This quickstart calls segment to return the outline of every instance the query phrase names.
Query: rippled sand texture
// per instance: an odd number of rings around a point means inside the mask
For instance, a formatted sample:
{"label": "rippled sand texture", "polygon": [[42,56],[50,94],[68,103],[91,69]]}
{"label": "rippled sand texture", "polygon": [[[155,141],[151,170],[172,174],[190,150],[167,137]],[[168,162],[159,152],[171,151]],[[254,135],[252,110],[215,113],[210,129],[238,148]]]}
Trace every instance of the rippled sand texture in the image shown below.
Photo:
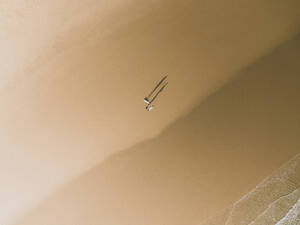
{"label": "rippled sand texture", "polygon": [[295,225],[300,224],[300,153],[297,156],[288,162],[261,183],[252,191],[234,204],[232,207],[225,210],[215,217],[207,221],[200,224],[201,225]]}

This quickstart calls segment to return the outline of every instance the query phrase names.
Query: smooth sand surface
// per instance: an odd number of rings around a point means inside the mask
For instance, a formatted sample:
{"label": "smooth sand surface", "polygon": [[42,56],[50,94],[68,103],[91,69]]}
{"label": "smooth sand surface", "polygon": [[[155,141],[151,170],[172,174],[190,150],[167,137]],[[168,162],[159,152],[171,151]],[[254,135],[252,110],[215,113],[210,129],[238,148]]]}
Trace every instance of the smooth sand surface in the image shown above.
{"label": "smooth sand surface", "polygon": [[[300,31],[299,0],[251,0],[246,1],[230,0],[152,0],[146,1],[124,0],[1,0],[0,9],[0,167],[0,223],[7,225],[63,185],[104,160],[109,155],[128,148],[138,143],[158,135],[162,130],[196,106],[210,94],[234,77],[240,69],[248,65],[296,35]],[[157,81],[165,74],[169,75],[169,86],[160,97],[155,110],[149,114],[144,109],[143,99]]]}
{"label": "smooth sand surface", "polygon": [[[203,0],[199,1],[159,0],[142,1],[128,0],[43,0],[1,0],[0,7],[0,162],[1,167],[0,174],[0,223],[7,225],[63,185],[104,160],[108,155],[125,149],[157,135],[166,127],[197,105],[206,97],[234,77],[240,69],[268,53],[277,46],[295,36],[300,27],[299,0],[261,0],[243,1]],[[148,115],[144,109],[143,99],[153,86],[165,74],[169,74],[169,85],[157,103],[157,109]]]}
{"label": "smooth sand surface", "polygon": [[[299,89],[300,79],[300,36],[277,49],[271,54],[263,58],[256,63],[242,70],[235,80],[208,98],[187,115],[166,128],[158,137],[141,143],[120,153],[115,154],[53,195],[21,220],[17,225],[91,225],[95,224],[118,225],[149,225],[158,224],[167,225],[198,224],[206,218],[231,205],[254,188],[260,182],[287,161],[300,152],[300,107],[299,103],[300,95]],[[260,206],[264,201],[264,197],[257,202]],[[245,210],[238,212],[243,212],[242,216],[247,214]],[[238,213],[235,218],[241,218]],[[255,218],[251,217],[250,222]],[[259,212],[264,209],[259,208]]]}

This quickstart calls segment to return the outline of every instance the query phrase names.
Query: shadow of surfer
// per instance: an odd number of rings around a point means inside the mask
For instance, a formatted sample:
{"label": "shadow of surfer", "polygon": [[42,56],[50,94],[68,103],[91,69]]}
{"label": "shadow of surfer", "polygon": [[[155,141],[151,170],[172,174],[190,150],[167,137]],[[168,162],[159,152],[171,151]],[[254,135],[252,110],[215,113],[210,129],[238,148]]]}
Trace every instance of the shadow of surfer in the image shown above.
{"label": "shadow of surfer", "polygon": [[154,107],[155,106],[151,104],[154,102],[154,101],[158,96],[164,89],[167,86],[168,82],[167,82],[164,84],[163,85],[152,98],[151,100],[151,97],[159,87],[160,87],[167,77],[168,76],[164,76],[155,87],[150,93],[147,97],[144,98],[144,102],[147,104],[146,109],[147,111],[151,111]]}

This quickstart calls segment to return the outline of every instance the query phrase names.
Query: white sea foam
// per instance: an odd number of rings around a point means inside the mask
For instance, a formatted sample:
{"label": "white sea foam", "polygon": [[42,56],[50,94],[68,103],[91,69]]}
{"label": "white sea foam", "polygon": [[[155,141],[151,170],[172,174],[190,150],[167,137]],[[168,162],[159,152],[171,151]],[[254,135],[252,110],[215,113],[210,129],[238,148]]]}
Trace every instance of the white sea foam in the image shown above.
{"label": "white sea foam", "polygon": [[214,217],[203,222],[199,225],[278,225],[288,224],[293,225],[300,224],[299,220],[300,208],[300,153],[259,184],[254,189],[239,200],[226,210],[224,210]]}
{"label": "white sea foam", "polygon": [[298,201],[288,213],[277,223],[275,224],[278,225],[300,225],[300,198]]}

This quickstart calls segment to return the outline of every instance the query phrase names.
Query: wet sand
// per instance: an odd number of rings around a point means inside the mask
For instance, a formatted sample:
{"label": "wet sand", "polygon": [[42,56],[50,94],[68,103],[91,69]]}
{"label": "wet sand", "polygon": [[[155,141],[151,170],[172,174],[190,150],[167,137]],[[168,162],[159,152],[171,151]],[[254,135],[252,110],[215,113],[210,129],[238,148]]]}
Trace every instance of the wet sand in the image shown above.
{"label": "wet sand", "polygon": [[265,179],[252,190],[232,205],[206,221],[199,224],[201,225],[300,225],[300,210],[299,206],[300,200],[300,154],[298,154],[278,169]]}
{"label": "wet sand", "polygon": [[69,184],[64,188],[48,199],[21,220],[17,225],[37,225],[42,223],[46,225],[77,225],[105,224],[109,225],[126,224],[135,225],[142,224],[146,225],[159,224],[168,225],[197,224],[232,204],[250,191],[284,163],[299,153],[300,113],[299,99],[300,69],[299,61],[300,55],[300,41],[299,37],[276,49],[276,51],[241,71],[235,80],[209,97],[190,113],[166,128],[158,137],[140,143],[129,149],[113,155],[104,162]]}

